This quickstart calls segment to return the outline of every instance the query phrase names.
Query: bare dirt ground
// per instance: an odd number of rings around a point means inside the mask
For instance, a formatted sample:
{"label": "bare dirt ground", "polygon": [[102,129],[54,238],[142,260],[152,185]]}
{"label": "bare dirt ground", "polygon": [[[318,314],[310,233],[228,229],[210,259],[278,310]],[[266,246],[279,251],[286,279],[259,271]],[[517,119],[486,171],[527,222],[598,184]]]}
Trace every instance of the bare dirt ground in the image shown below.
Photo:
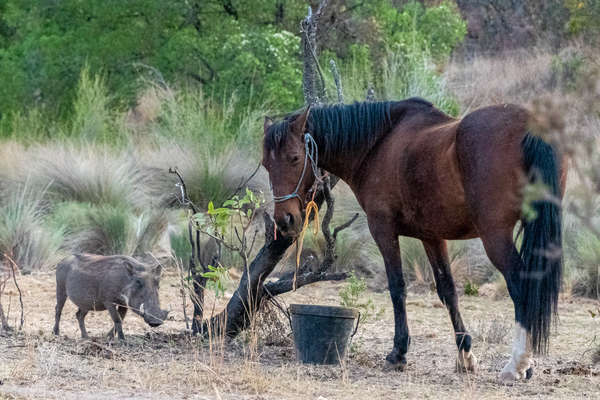
{"label": "bare dirt ground", "polygon": [[[310,366],[296,363],[288,326],[281,324],[268,334],[248,334],[227,343],[217,339],[202,342],[182,333],[185,328],[177,275],[168,273],[161,285],[162,308],[171,308],[171,319],[157,329],[148,328],[138,316],[128,315],[124,324],[127,343],[109,343],[104,336],[112,324],[106,312],[90,313],[86,321],[91,340],[81,340],[75,317],[75,307],[68,301],[63,314],[60,338],[51,335],[54,320],[55,292],[54,274],[47,273],[19,277],[25,305],[24,333],[0,336],[0,399],[107,399],[120,398],[143,399],[296,399],[487,398],[492,399],[526,396],[537,398],[600,398],[600,366],[591,363],[595,337],[600,331],[599,317],[592,318],[589,310],[598,310],[598,302],[563,297],[560,306],[561,323],[552,338],[550,356],[537,358],[534,376],[531,380],[508,385],[501,384],[496,377],[508,358],[512,333],[512,303],[507,299],[495,300],[490,297],[461,297],[462,316],[474,337],[474,351],[481,363],[477,374],[458,374],[454,369],[456,350],[448,315],[433,292],[409,293],[408,310],[412,340],[406,372],[383,372],[382,368],[384,356],[390,350],[393,333],[391,305],[387,292],[369,294],[384,311],[380,320],[372,320],[360,326],[348,359],[340,366]],[[280,298],[287,304],[298,303],[339,304],[338,291],[344,283],[319,283]],[[19,318],[15,287],[8,287],[2,299],[6,311],[10,294],[10,321],[13,327]],[[224,305],[222,300],[215,306],[216,311]]]}

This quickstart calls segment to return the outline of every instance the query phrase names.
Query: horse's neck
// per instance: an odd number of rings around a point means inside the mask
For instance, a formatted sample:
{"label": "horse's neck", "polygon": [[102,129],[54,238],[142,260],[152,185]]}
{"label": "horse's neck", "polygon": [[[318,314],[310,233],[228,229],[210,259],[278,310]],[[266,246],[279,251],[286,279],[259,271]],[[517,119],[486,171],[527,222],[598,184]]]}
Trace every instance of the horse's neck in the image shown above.
{"label": "horse's neck", "polygon": [[377,140],[370,145],[364,145],[352,150],[334,151],[329,154],[324,154],[324,138],[315,138],[320,145],[319,152],[320,167],[338,176],[351,186],[363,175],[363,163],[376,148],[380,145],[382,137],[392,134],[407,133],[414,134],[419,131],[429,130],[437,126],[456,121],[454,119],[420,100],[410,99],[392,103],[390,111],[391,126],[389,130],[377,136]]}
{"label": "horse's neck", "polygon": [[356,173],[372,149],[364,147],[364,148],[351,151],[336,152],[327,156],[321,152],[319,155],[319,167],[330,173],[334,174],[351,186],[357,174]]}

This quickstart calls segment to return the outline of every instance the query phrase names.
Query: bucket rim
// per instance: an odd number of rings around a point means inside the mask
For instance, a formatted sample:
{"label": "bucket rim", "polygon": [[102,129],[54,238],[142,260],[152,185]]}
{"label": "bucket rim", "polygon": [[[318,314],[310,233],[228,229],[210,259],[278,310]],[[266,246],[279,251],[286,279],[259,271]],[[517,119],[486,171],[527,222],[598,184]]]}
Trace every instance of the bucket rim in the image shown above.
{"label": "bucket rim", "polygon": [[340,306],[319,305],[313,304],[290,304],[289,308],[290,314],[303,315],[308,315],[326,317],[336,317],[341,318],[354,319],[358,317],[358,310],[351,308]]}

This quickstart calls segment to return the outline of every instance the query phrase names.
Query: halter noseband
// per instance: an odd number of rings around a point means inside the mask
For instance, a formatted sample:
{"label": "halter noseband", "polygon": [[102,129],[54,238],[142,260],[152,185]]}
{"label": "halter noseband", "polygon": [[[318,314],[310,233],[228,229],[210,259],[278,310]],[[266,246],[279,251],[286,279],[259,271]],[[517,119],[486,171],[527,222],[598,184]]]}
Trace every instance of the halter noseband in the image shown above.
{"label": "halter noseband", "polygon": [[297,197],[303,205],[304,202],[298,193],[300,187],[304,178],[309,160],[310,160],[313,173],[316,179],[315,184],[321,181],[321,177],[317,174],[318,166],[318,147],[316,142],[309,132],[304,133],[305,152],[305,156],[303,170],[296,186],[293,192],[289,194],[281,196],[277,196],[273,195],[273,201],[276,203],[284,202]]}

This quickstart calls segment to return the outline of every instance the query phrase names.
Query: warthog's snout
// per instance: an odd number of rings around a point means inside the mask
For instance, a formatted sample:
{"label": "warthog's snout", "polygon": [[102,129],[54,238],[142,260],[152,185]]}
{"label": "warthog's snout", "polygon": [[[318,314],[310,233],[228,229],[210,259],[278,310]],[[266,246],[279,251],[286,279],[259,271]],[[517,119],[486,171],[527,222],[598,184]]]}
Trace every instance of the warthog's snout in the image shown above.
{"label": "warthog's snout", "polygon": [[169,311],[161,310],[157,313],[157,315],[149,313],[144,313],[144,320],[148,325],[152,327],[156,327],[162,325],[166,319]]}

